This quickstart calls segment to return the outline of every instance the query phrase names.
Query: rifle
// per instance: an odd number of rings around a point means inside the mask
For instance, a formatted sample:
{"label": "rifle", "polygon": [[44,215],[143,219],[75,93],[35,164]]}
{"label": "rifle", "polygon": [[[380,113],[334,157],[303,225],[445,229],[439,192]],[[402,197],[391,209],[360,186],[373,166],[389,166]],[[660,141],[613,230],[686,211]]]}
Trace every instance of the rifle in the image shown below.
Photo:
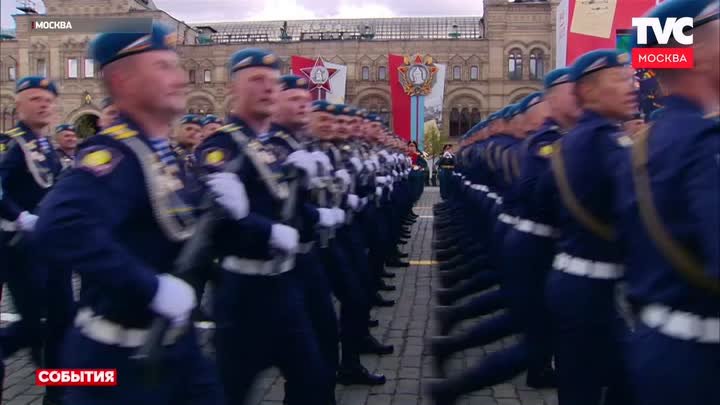
{"label": "rifle", "polygon": [[[211,261],[212,236],[218,223],[227,216],[224,208],[215,203],[213,195],[208,191],[203,198],[201,207],[207,210],[199,219],[192,237],[187,240],[174,264],[173,275],[190,282],[194,275]],[[131,358],[139,363],[141,367],[147,374],[147,381],[154,384],[159,380],[160,362],[162,353],[163,343],[166,338],[172,322],[164,316],[156,316],[152,324],[146,341]],[[241,154],[226,166],[225,171],[233,173],[237,173],[243,165],[243,155]]]}

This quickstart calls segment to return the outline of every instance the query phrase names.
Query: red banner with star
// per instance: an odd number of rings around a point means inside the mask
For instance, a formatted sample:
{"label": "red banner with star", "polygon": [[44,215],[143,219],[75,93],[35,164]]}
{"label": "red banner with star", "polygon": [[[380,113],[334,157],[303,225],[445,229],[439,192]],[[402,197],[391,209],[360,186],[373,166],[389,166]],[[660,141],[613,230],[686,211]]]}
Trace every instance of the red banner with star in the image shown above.
{"label": "red banner with star", "polygon": [[309,89],[312,95],[313,100],[326,100],[332,103],[344,103],[346,76],[346,66],[336,64],[326,61],[320,56],[314,59],[298,56],[291,56],[291,70],[294,75],[307,79],[310,84]]}
{"label": "red banner with star", "polygon": [[411,103],[410,96],[407,95],[400,80],[399,70],[404,64],[404,55],[388,54],[388,62],[391,96],[393,128],[394,132],[405,140],[410,140],[411,130]]}

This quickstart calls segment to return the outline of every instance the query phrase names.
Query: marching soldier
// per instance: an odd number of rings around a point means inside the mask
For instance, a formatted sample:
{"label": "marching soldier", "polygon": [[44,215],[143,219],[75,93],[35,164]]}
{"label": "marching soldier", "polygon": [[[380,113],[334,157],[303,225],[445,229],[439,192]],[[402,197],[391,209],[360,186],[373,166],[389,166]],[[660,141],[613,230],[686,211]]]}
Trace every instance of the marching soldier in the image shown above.
{"label": "marching soldier", "polygon": [[[100,34],[91,43],[90,54],[101,66],[104,83],[123,117],[86,142],[78,153],[76,167],[70,171],[43,202],[36,231],[37,243],[43,247],[42,255],[51,263],[63,268],[71,268],[82,276],[83,293],[74,327],[67,333],[62,366],[75,369],[117,369],[118,386],[97,388],[77,386],[68,387],[65,400],[72,405],[125,404],[169,405],[182,404],[221,404],[222,398],[215,371],[203,356],[193,326],[188,322],[191,311],[196,304],[192,287],[180,278],[169,274],[184,242],[193,236],[200,196],[185,189],[185,171],[168,144],[173,122],[185,107],[187,81],[175,49],[176,33],[155,22],[149,34]],[[241,240],[238,223],[249,213],[244,186],[236,179],[213,175],[206,182],[216,202],[229,214],[221,240]],[[162,371],[163,389],[147,383],[145,374],[132,357],[148,338],[152,321],[157,316],[169,319],[171,327],[163,342]]]}
{"label": "marching soldier", "polygon": [[241,159],[241,168],[234,173],[245,182],[250,197],[251,213],[244,221],[245,236],[239,240],[225,241],[241,250],[221,254],[220,265],[222,269],[214,299],[214,315],[217,326],[215,341],[219,369],[224,385],[226,401],[234,404],[246,401],[255,378],[263,369],[278,366],[291,388],[290,405],[311,403],[322,404],[329,403],[328,392],[334,381],[320,348],[317,335],[305,306],[303,285],[292,272],[296,269],[296,255],[299,245],[299,231],[293,226],[297,219],[295,204],[297,180],[287,177],[286,166],[263,142],[267,139],[280,87],[279,58],[268,50],[249,48],[233,53],[230,63],[233,114],[226,125],[203,141],[196,150],[197,161],[205,170],[223,172],[234,159]]}
{"label": "marching soldier", "polygon": [[719,196],[720,172],[720,122],[718,118],[720,79],[719,65],[720,11],[716,0],[667,0],[652,10],[645,17],[658,18],[662,25],[674,18],[691,17],[693,44],[689,46],[679,44],[661,45],[652,30],[648,30],[648,44],[638,46],[651,48],[668,46],[695,50],[694,69],[658,70],[657,77],[666,95],[662,101],[664,108],[648,129],[638,135],[631,149],[631,157],[616,173],[618,188],[618,232],[624,248],[628,297],[637,319],[625,361],[634,397],[628,403],[643,405],[720,404],[720,392],[717,388],[716,376],[720,373],[720,240]]}
{"label": "marching soldier", "polygon": [[44,291],[47,274],[42,264],[37,260],[36,251],[30,237],[38,219],[37,211],[39,203],[54,184],[63,167],[48,138],[43,135],[51,121],[55,102],[58,93],[54,83],[44,77],[33,76],[23,78],[16,83],[16,106],[20,120],[15,128],[7,132],[10,139],[7,150],[0,161],[0,178],[3,194],[0,203],[0,215],[3,232],[2,246],[5,268],[1,269],[0,281],[7,282],[17,310],[22,318],[3,330],[0,341],[5,357],[24,347],[32,347],[33,360],[40,366],[41,362],[39,349],[43,335],[41,322],[46,298]]}
{"label": "marching soldier", "polygon": [[70,168],[74,162],[78,142],[78,138],[73,125],[69,124],[63,124],[55,127],[55,137],[58,147],[56,150],[63,168],[63,170]]}
{"label": "marching soldier", "polygon": [[455,164],[455,157],[452,151],[452,145],[448,145],[443,146],[443,151],[440,159],[436,163],[436,168],[439,174],[438,178],[440,185],[441,196],[444,200],[448,198],[447,189],[449,185],[451,173],[453,172]]}
{"label": "marching soldier", "polygon": [[604,395],[608,404],[628,404],[629,400],[622,371],[622,343],[629,333],[615,305],[615,285],[623,274],[621,254],[617,244],[612,207],[615,194],[612,179],[617,164],[625,155],[624,147],[632,142],[619,128],[618,123],[633,116],[637,106],[633,72],[628,65],[629,56],[614,50],[598,50],[584,54],[573,64],[571,76],[582,112],[577,125],[554,144],[550,159],[553,177],[551,189],[538,192],[558,196],[545,203],[551,205],[551,217],[557,218],[559,235],[552,270],[547,279],[545,295],[552,322],[552,336],[558,374],[559,405],[597,403]]}

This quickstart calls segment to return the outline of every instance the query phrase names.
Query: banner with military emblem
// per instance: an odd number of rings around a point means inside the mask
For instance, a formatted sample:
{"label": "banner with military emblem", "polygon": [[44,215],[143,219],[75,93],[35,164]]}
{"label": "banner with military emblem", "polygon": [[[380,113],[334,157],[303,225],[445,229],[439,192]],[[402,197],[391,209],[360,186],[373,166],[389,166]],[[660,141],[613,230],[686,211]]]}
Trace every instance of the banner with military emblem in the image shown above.
{"label": "banner with military emblem", "polygon": [[444,88],[446,65],[440,64],[435,64],[431,56],[423,56],[419,54],[412,56],[393,55],[389,54],[388,61],[390,72],[393,124],[394,131],[405,139],[416,141],[421,150],[424,143],[424,122],[434,120],[440,124],[442,115]]}
{"label": "banner with military emblem", "polygon": [[341,104],[345,102],[345,96],[347,76],[347,66],[333,63],[326,61],[321,57],[314,59],[298,56],[291,56],[291,69],[294,75],[308,79],[309,87],[313,100],[326,100],[331,103]]}

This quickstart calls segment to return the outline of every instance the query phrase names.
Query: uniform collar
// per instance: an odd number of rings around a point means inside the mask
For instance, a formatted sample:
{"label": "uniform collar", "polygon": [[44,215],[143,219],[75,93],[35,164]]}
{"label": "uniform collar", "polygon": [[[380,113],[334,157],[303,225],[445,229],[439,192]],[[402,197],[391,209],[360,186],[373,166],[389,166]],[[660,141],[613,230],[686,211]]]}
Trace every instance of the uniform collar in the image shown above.
{"label": "uniform collar", "polygon": [[228,122],[237,126],[240,127],[245,135],[252,139],[257,139],[258,135],[245,121],[240,118],[233,115],[228,117]]}

